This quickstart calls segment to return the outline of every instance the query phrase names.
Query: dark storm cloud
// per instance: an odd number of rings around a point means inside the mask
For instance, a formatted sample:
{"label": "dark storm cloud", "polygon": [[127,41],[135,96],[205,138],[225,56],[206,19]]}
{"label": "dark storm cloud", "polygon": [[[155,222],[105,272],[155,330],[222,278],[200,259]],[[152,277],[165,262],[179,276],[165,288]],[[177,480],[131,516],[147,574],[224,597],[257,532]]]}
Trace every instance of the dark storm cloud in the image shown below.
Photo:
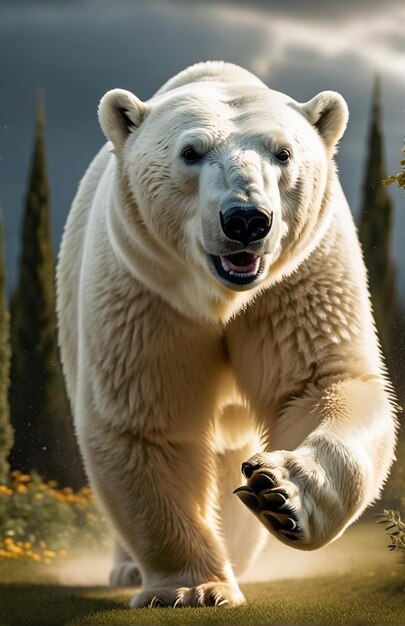
{"label": "dark storm cloud", "polygon": [[[43,85],[46,93],[47,143],[50,182],[52,191],[55,240],[58,245],[63,224],[78,182],[92,156],[104,141],[95,116],[98,102],[106,90],[117,86],[129,89],[145,100],[171,75],[195,61],[220,58],[242,65],[257,73],[274,87],[302,101],[324,89],[342,91],[350,106],[351,116],[348,132],[342,142],[339,159],[343,183],[354,210],[358,205],[364,159],[365,138],[373,73],[377,70],[385,75],[383,86],[387,148],[390,169],[394,171],[399,160],[404,125],[405,55],[403,44],[405,9],[403,2],[322,2],[226,2],[184,2],[180,0],[132,1],[83,0],[65,1],[2,0],[0,6],[0,199],[4,211],[9,275],[14,283],[19,236],[19,226],[31,149],[36,88]],[[397,227],[395,248],[398,259],[405,268],[405,245],[400,241]]]}

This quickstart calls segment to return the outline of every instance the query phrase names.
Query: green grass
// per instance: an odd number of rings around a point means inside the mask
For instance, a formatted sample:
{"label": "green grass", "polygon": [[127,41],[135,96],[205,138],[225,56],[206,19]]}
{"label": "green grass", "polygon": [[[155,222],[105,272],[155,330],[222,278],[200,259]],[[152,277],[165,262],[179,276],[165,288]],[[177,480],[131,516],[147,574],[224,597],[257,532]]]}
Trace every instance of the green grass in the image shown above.
{"label": "green grass", "polygon": [[188,625],[241,624],[254,626],[276,624],[405,624],[405,596],[403,592],[404,582],[390,578],[388,572],[382,572],[373,577],[349,576],[345,575],[242,585],[249,604],[235,609],[144,609],[132,610],[125,608],[131,596],[131,591],[118,592],[107,588],[77,588],[40,584],[2,584],[0,588],[1,626],[67,625],[72,626],[103,625],[107,626],[150,625]]}
{"label": "green grass", "polygon": [[317,625],[330,624],[379,624],[405,625],[405,566],[398,565],[396,556],[385,549],[387,542],[383,530],[374,523],[358,524],[341,539],[323,550],[312,553],[301,553],[272,542],[256,569],[251,571],[250,580],[257,574],[261,578],[264,567],[273,572],[273,580],[258,583],[246,582],[241,585],[247,600],[247,605],[234,609],[209,608],[197,609],[145,609],[131,610],[126,608],[133,591],[112,589],[102,586],[87,586],[75,587],[56,584],[57,576],[51,568],[0,561],[0,626],[18,626],[61,625],[72,626],[103,625],[107,626],[190,625],[243,625],[247,626],[309,624]]}

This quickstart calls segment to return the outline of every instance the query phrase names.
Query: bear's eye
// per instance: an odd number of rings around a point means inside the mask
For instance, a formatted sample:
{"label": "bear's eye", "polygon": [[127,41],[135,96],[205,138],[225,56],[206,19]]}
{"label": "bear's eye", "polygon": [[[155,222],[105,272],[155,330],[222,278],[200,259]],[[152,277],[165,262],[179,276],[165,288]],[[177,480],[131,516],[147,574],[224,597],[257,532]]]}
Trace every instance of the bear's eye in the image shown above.
{"label": "bear's eye", "polygon": [[281,162],[285,162],[289,160],[290,156],[291,156],[289,150],[285,149],[281,149],[276,155],[277,160]]}
{"label": "bear's eye", "polygon": [[202,159],[202,155],[198,154],[195,149],[191,146],[186,146],[182,151],[180,156],[185,162],[189,164],[193,164],[196,163]]}

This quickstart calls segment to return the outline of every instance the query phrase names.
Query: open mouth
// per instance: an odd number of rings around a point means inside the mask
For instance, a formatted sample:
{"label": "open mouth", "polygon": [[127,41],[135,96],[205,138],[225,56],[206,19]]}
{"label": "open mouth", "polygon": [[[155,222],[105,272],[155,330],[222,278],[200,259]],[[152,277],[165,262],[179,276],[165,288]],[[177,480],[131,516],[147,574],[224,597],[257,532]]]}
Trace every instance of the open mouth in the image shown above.
{"label": "open mouth", "polygon": [[228,282],[237,285],[248,285],[254,282],[259,277],[261,266],[261,257],[248,252],[241,252],[225,256],[211,256],[215,269],[219,276]]}

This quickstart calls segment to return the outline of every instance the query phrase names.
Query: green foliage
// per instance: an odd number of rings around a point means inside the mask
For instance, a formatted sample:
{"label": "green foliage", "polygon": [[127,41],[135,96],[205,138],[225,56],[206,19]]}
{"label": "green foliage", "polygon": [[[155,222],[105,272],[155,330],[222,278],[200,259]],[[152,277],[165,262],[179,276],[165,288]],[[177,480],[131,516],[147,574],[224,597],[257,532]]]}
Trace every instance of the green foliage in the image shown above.
{"label": "green foliage", "polygon": [[380,518],[377,523],[389,524],[385,529],[389,536],[390,540],[389,549],[393,551],[400,551],[405,563],[405,523],[402,521],[400,513],[391,509],[385,509],[382,514],[379,515]]}
{"label": "green foliage", "polygon": [[10,361],[10,324],[9,313],[6,300],[5,287],[4,252],[4,241],[2,220],[0,214],[0,482],[5,481],[9,469],[7,460],[13,443],[13,433],[10,421],[9,410],[9,402],[8,398],[10,378],[9,379]]}
{"label": "green foliage", "polygon": [[11,466],[26,472],[35,469],[42,475],[57,480],[62,484],[77,488],[87,483],[76,443],[63,381],[57,344],[56,326],[54,258],[51,234],[49,193],[46,170],[43,103],[39,100],[31,170],[22,228],[22,250],[20,264],[19,281],[12,299],[11,312],[11,333],[12,353],[10,403],[12,423],[15,431],[15,444],[11,454]]}
{"label": "green foliage", "polygon": [[108,535],[106,525],[96,507],[94,495],[90,487],[84,487],[76,492],[69,488],[58,489],[55,481],[43,482],[39,475],[33,472],[27,476],[15,470],[12,474],[12,482],[7,485],[0,485],[0,558],[17,559],[25,558],[48,564],[57,556],[64,556],[79,544],[99,548],[107,545]]}
{"label": "green foliage", "polygon": [[[387,186],[395,183],[399,187],[405,190],[405,158],[399,163],[402,167],[402,171],[396,174],[397,175],[392,175],[387,178],[382,180],[383,185]],[[405,146],[402,150],[404,158],[405,156]]]}

